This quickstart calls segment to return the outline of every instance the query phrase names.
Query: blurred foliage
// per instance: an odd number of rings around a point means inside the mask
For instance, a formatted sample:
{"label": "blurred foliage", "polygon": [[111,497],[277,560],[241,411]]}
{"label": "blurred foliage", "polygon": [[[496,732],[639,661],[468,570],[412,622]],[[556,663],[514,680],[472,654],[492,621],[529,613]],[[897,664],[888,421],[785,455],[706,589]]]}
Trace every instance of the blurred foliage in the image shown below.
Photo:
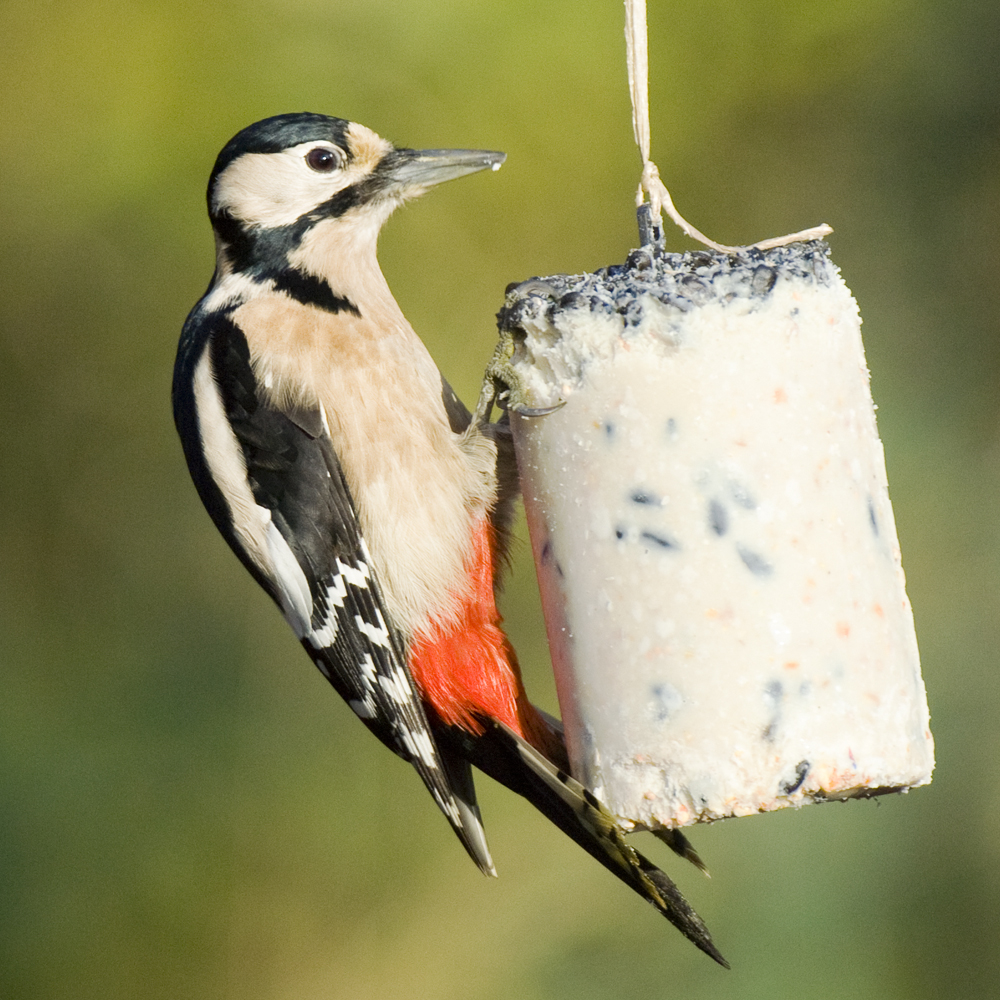
{"label": "blurred foliage", "polygon": [[[653,153],[683,213],[719,240],[741,243],[828,220],[834,255],[866,314],[865,336],[939,750],[935,784],[904,798],[760,817],[695,831],[715,880],[680,869],[678,877],[735,969],[720,971],[517,798],[480,780],[500,881],[481,879],[410,770],[375,743],[310,666],[277,614],[217,538],[188,481],[168,412],[169,381],[178,328],[212,272],[212,244],[202,194],[216,152],[235,130],[264,115],[305,108],[357,119],[404,145],[502,148],[511,155],[502,172],[448,185],[393,219],[382,240],[383,267],[402,305],[461,394],[472,398],[494,338],[493,318],[508,280],[620,262],[636,240],[631,198],[638,178],[625,79],[622,5],[614,0],[367,0],[182,0],[166,6],[143,0],[9,0],[0,10],[4,128],[0,129],[0,364],[2,423],[0,790],[0,997],[15,998],[575,998],[618,996],[924,998],[996,996],[1000,976],[1000,700],[997,681],[1000,481],[997,233],[1000,228],[1000,7],[971,0],[713,0],[649,3]],[[555,707],[527,545],[522,546],[505,610],[537,700]]]}

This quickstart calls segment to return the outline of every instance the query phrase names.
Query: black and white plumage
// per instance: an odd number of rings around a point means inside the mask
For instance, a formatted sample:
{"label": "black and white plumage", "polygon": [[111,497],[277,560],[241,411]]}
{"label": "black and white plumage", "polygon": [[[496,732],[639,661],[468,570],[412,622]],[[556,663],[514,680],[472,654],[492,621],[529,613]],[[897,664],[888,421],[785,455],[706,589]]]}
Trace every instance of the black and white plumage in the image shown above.
{"label": "black and white plumage", "polygon": [[[400,150],[362,126],[322,115],[295,114],[267,119],[239,132],[220,152],[208,186],[209,211],[216,237],[217,267],[211,284],[184,324],[173,381],[175,418],[194,483],[216,526],[252,575],[277,604],[309,655],[356,714],[382,742],[414,766],[474,860],[485,873],[495,874],[475,797],[472,764],[526,797],[586,850],[654,905],[710,956],[723,962],[703,925],[665,874],[628,846],[607,810],[568,775],[560,727],[529,704],[515,658],[502,632],[493,592],[517,481],[503,430],[472,417],[452,393],[391,295],[374,256],[379,229],[396,206],[442,180],[501,165],[500,152]],[[673,849],[697,858],[678,834]]]}
{"label": "black and white plumage", "polygon": [[[324,409],[303,399],[263,402],[246,336],[232,317],[249,300],[270,291],[312,311],[361,316],[356,304],[334,293],[324,278],[285,261],[301,245],[303,235],[321,218],[338,218],[356,203],[370,200],[375,186],[371,179],[347,189],[308,215],[274,227],[249,227],[220,201],[216,180],[238,156],[278,154],[297,138],[325,153],[331,140],[339,143],[333,157],[350,151],[346,123],[319,116],[294,115],[269,120],[243,132],[220,153],[210,184],[210,210],[220,245],[220,263],[210,289],[185,323],[175,371],[174,390],[175,417],[195,484],[215,524],[254,577],[274,599],[314,661],[342,697],[382,742],[413,764],[474,859],[486,870],[493,871],[477,809],[458,798],[431,736],[426,714],[406,669],[403,642],[397,630],[388,628],[383,601],[359,527],[350,491],[333,450]],[[489,153],[489,162],[473,162],[476,170],[503,159]]]}

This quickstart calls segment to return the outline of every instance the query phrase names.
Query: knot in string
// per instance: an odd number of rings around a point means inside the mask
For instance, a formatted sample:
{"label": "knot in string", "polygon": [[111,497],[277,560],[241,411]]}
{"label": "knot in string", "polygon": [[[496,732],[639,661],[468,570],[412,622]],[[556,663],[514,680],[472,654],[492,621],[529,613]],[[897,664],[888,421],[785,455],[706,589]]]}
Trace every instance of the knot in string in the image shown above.
{"label": "knot in string", "polygon": [[625,34],[626,38],[628,79],[631,99],[634,136],[643,161],[642,173],[636,197],[637,208],[644,203],[644,191],[649,197],[650,209],[655,219],[660,219],[664,210],[674,223],[688,236],[717,251],[733,253],[753,247],[762,250],[797,242],[823,238],[834,230],[828,225],[824,224],[786,236],[764,240],[742,247],[723,245],[710,239],[685,220],[675,208],[668,190],[660,178],[657,166],[650,158],[650,132],[648,102],[648,55],[646,9],[646,0],[624,0],[626,16]]}

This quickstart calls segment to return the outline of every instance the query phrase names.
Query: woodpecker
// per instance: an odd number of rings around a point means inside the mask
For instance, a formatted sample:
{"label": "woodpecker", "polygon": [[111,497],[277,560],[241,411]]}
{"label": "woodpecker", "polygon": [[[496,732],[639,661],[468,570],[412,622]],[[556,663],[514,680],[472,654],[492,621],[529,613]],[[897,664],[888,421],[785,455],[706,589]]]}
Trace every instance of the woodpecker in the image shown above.
{"label": "woodpecker", "polygon": [[[631,847],[609,811],[570,775],[561,726],[529,702],[514,652],[502,629],[495,602],[518,485],[507,423],[489,423],[493,398],[486,388],[475,416],[459,401],[397,305],[375,258],[378,232],[395,207],[445,180],[501,166],[506,154],[486,151],[401,149],[359,124],[310,112],[269,117],[242,130],[224,146],[211,173],[207,196],[217,255],[213,280],[183,326],[173,381],[174,417],[194,484],[214,523],[242,563],[278,607],[314,663],[359,718],[384,744],[414,767],[474,861],[485,874],[496,875],[476,799],[472,765],[526,798],[597,860],[652,904],[709,956],[726,965],[702,922],[667,875]],[[680,833],[664,837],[674,850],[701,864]]]}

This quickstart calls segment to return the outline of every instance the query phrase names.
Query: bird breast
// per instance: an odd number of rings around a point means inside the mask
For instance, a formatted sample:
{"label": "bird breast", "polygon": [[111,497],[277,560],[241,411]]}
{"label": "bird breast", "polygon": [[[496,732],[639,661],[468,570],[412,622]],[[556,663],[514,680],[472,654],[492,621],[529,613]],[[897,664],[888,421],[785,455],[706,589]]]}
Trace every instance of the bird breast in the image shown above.
{"label": "bird breast", "polygon": [[299,303],[279,293],[259,296],[241,305],[231,317],[246,334],[260,391],[277,407],[320,407],[351,492],[361,528],[391,618],[408,638],[453,619],[472,568],[474,533],[494,505],[496,490],[496,447],[474,426],[462,435],[451,431],[443,403],[441,376],[426,349],[395,304],[357,316],[348,311],[334,313]]}

